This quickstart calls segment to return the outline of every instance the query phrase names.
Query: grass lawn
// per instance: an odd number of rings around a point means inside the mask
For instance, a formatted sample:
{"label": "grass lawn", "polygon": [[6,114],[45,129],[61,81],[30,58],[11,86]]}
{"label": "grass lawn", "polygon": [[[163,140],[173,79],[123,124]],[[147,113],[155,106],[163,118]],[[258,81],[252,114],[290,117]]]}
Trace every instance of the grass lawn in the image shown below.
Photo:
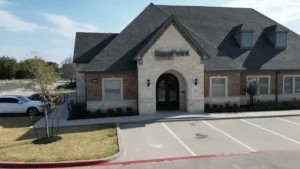
{"label": "grass lawn", "polygon": [[[116,129],[115,124],[81,126],[71,127],[60,127],[58,131],[60,136],[62,137],[62,140],[47,145],[35,144],[31,143],[36,137],[34,130],[27,128],[33,124],[33,123],[29,117],[0,117],[0,161],[9,161],[32,162],[40,162],[63,161],[97,159],[110,156],[118,152]],[[39,129],[37,130],[39,137],[45,136],[45,129]],[[40,117],[36,117],[35,121],[39,119]]]}

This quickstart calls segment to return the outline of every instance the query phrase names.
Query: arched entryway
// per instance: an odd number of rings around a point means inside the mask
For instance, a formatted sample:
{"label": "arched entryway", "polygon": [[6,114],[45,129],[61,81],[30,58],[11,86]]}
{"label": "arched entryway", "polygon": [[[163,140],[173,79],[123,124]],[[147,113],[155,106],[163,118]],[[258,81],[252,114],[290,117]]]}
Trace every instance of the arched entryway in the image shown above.
{"label": "arched entryway", "polygon": [[156,109],[159,110],[178,110],[179,108],[179,82],[177,78],[177,77],[172,74],[168,73],[164,73],[166,74],[162,74],[158,79],[156,85]]}

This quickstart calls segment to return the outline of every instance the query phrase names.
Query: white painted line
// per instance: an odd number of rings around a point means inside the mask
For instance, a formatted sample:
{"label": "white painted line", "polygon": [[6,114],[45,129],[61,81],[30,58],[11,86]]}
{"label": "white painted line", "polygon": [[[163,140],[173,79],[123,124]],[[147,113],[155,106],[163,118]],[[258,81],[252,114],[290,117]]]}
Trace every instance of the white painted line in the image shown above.
{"label": "white painted line", "polygon": [[187,149],[192,156],[196,156],[196,155],[183,141],[169,128],[168,128],[166,124],[162,123],[161,124],[174,136],[181,145]]}
{"label": "white painted line", "polygon": [[276,117],[278,118],[276,119],[282,120],[286,122],[294,124],[300,126],[300,124],[286,119]]}
{"label": "white painted line", "polygon": [[209,123],[205,121],[202,121],[203,123],[211,127],[221,133],[228,137],[234,141],[242,145],[248,149],[254,152],[255,152],[257,151],[244,143],[233,137],[221,130]]}
{"label": "white painted line", "polygon": [[240,120],[244,122],[245,122],[254,126],[261,129],[269,132],[281,137],[293,142],[297,144],[300,144],[300,142],[299,142],[295,140],[285,136],[276,132],[263,127],[248,121],[243,119]]}

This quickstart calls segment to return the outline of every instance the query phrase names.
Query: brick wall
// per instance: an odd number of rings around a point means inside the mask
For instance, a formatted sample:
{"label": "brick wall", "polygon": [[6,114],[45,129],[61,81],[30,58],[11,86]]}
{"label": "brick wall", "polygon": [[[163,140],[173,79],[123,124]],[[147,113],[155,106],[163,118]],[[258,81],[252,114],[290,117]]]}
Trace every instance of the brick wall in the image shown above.
{"label": "brick wall", "polygon": [[[270,94],[275,94],[276,86],[275,87],[276,81],[276,72],[275,70],[273,71],[205,71],[204,75],[204,93],[205,97],[209,97],[210,83],[210,77],[213,76],[228,76],[228,96],[236,96],[245,95],[244,89],[246,82],[247,75],[248,76],[262,76],[267,75],[265,76],[270,76]],[[283,75],[300,75],[300,71],[292,71],[290,70],[286,71],[282,70],[278,75],[278,94],[282,94],[283,92]]]}
{"label": "brick wall", "polygon": [[[102,78],[123,78],[123,100],[136,100],[137,98],[137,72],[124,72],[112,73],[100,72],[98,73],[86,73],[86,85],[87,97],[87,101],[101,101],[102,99]],[[92,80],[94,79],[98,79],[98,83],[93,83]]]}
{"label": "brick wall", "polygon": [[238,71],[205,71],[204,74],[204,95],[205,97],[209,97],[210,87],[210,77],[215,76],[228,76],[228,96],[239,96],[240,94],[240,72]]}

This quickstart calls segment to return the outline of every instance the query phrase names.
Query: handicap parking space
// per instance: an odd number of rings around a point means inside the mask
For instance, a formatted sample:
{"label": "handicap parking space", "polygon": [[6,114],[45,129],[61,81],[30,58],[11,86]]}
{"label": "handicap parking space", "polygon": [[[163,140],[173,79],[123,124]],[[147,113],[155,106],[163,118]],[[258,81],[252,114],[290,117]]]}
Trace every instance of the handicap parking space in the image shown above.
{"label": "handicap parking space", "polygon": [[151,123],[134,123],[120,124],[120,128],[122,139],[122,143],[124,148],[124,152],[117,161],[135,160],[167,158],[213,154],[245,153],[247,152],[264,151],[290,149],[300,149],[300,117],[282,117],[280,118],[269,118],[247,119],[216,120],[196,121],[163,122]]}

